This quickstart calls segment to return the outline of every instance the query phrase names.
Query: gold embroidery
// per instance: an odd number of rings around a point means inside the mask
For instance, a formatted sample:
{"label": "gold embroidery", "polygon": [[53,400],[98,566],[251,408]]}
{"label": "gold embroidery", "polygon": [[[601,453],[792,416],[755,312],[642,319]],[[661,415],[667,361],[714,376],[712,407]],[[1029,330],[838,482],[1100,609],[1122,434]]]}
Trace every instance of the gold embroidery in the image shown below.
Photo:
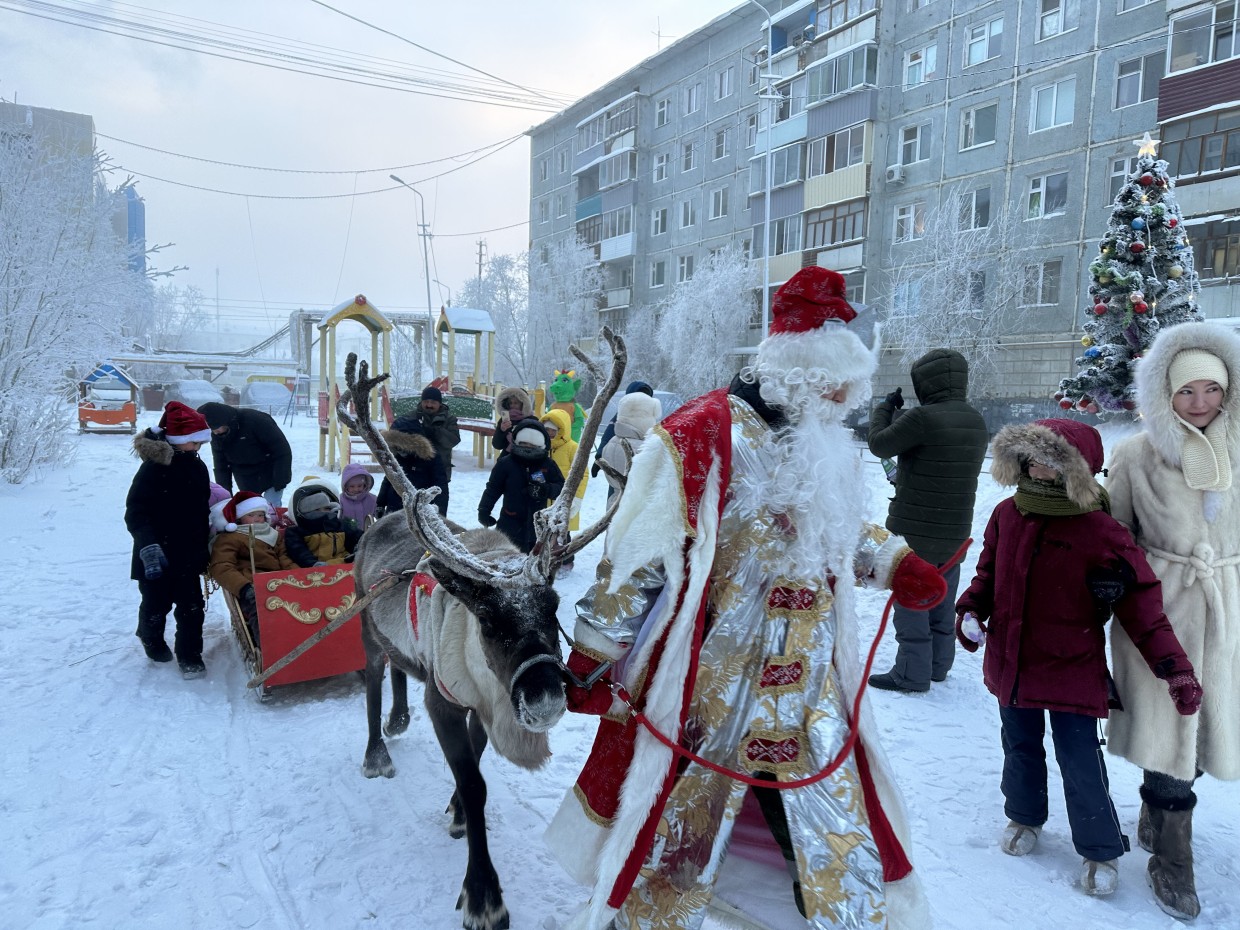
{"label": "gold embroidery", "polygon": [[[805,759],[809,757],[807,750],[809,743],[807,735],[803,729],[791,729],[779,731],[755,728],[749,731],[738,746],[737,753],[741,770],[752,774],[762,772],[784,777],[800,777]],[[759,753],[763,749],[755,745],[759,740],[767,743],[768,754],[764,756],[751,755],[750,748]]]}
{"label": "gold embroidery", "polygon": [[266,583],[267,590],[273,592],[282,586],[287,585],[303,590],[307,590],[318,587],[334,585],[343,579],[351,576],[352,572],[351,569],[337,569],[334,575],[327,579],[326,573],[313,572],[307,574],[306,581],[290,576],[268,579]]}
{"label": "gold embroidery", "polygon": [[318,623],[322,618],[322,611],[317,607],[306,610],[296,603],[277,597],[269,597],[265,603],[266,610],[273,611],[282,609],[298,621],[308,625]]}
{"label": "gold embroidery", "polygon": [[602,816],[595,812],[590,805],[579,785],[574,784],[572,790],[580,805],[585,816],[591,821],[600,827],[609,828],[613,825],[613,820]]}
{"label": "gold embroidery", "polygon": [[696,538],[697,533],[695,528],[691,526],[688,517],[688,506],[685,494],[685,483],[682,459],[669,433],[661,425],[657,425],[651,430],[665,445],[675,468],[677,478],[676,485],[679,497],[680,509],[680,521],[683,531],[689,539]]}

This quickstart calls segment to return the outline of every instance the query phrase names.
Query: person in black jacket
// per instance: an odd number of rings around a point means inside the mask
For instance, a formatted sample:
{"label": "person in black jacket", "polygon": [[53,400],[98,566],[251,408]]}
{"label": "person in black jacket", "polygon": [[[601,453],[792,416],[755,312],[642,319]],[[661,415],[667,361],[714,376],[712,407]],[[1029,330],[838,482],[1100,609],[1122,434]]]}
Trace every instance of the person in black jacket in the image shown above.
{"label": "person in black jacket", "polygon": [[495,407],[498,417],[495,430],[492,437],[492,445],[502,456],[509,451],[514,430],[517,426],[529,419],[538,420],[533,411],[533,405],[528,394],[520,387],[510,387],[502,390],[496,398]]}
{"label": "person in black jacket", "polygon": [[[384,430],[382,434],[403,472],[416,489],[438,487],[441,492],[434,500],[441,515],[447,517],[447,492],[448,480],[445,468],[426,432],[423,423],[417,419],[402,416],[396,419],[390,429]],[[378,511],[381,515],[402,509],[402,496],[385,476],[378,495]]]}
{"label": "person in black jacket", "polygon": [[[934,348],[911,366],[911,379],[920,405],[896,418],[895,412],[905,404],[901,388],[892,392],[873,410],[868,439],[869,451],[881,458],[896,458],[895,495],[890,504],[886,528],[904,537],[917,555],[939,567],[946,563],[970,534],[977,483],[990,438],[982,415],[967,402],[968,362],[958,351]],[[929,612],[896,607],[892,616],[899,650],[891,671],[870,676],[869,684],[888,691],[923,692],[946,678],[955,657],[955,617],[953,607],[959,580],[959,563],[944,575],[948,588],[947,597]]]}
{"label": "person in black jacket", "polygon": [[205,417],[183,404],[169,401],[157,428],[146,430],[134,439],[134,449],[141,462],[126,499],[124,522],[134,541],[131,562],[131,578],[138,582],[141,599],[136,633],[148,657],[155,662],[167,662],[174,658],[164,639],[167,612],[175,606],[175,655],[185,678],[197,678],[206,673],[201,655],[203,646],[204,600],[199,576],[208,564],[209,472],[197,453],[202,444],[211,440],[211,432]]}
{"label": "person in black jacket", "polygon": [[441,502],[441,512],[446,513],[449,500],[449,493],[453,470],[452,451],[462,441],[456,416],[444,405],[442,391],[430,384],[422,391],[420,403],[412,412],[396,418],[393,423],[393,429],[403,429],[408,421],[419,422],[422,427],[422,432],[434,447],[445,469],[445,480],[441,486],[441,494],[437,500]]}
{"label": "person in black jacket", "polygon": [[219,402],[207,402],[197,409],[205,417],[213,434],[212,447],[215,481],[226,489],[232,490],[234,479],[238,490],[246,490],[261,494],[274,507],[282,506],[283,489],[291,482],[291,448],[279,426],[269,414],[258,410],[236,408]]}
{"label": "person in black jacket", "polygon": [[[508,454],[499,458],[491,472],[479,504],[478,520],[485,527],[497,527],[523,552],[531,552],[535,543],[534,513],[547,507],[547,501],[556,498],[564,487],[564,476],[549,455],[549,440],[541,422],[527,419],[517,425]],[[492,516],[493,507],[503,497],[499,520]]]}

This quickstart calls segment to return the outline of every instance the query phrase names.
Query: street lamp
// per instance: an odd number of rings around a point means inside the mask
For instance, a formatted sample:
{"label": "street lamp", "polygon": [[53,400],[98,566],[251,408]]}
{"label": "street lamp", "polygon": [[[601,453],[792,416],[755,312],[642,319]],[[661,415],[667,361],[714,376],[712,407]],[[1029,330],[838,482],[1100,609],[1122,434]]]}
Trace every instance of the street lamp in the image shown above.
{"label": "street lamp", "polygon": [[424,197],[417,189],[394,174],[389,174],[390,179],[407,188],[417,195],[421,209],[421,221],[418,225],[420,230],[419,235],[422,240],[428,311],[428,319],[433,328],[434,322],[433,305],[431,295],[431,281],[429,269],[429,263],[427,241],[429,237],[428,224],[426,223],[425,204]]}
{"label": "street lamp", "polygon": [[766,49],[766,74],[760,74],[759,78],[768,82],[759,92],[759,99],[768,101],[764,153],[765,177],[765,194],[763,234],[763,268],[762,323],[760,340],[766,336],[769,324],[770,259],[770,236],[771,190],[773,185],[772,136],[774,117],[771,101],[778,98],[778,94],[772,92],[774,76],[771,66],[773,58],[773,26],[771,12],[755,0],[747,0],[753,5],[758,7],[766,17],[767,42]]}
{"label": "street lamp", "polygon": [[452,290],[448,285],[444,284],[437,279],[434,279],[434,283],[442,288],[446,289],[448,292],[447,306],[451,306],[452,294]]}

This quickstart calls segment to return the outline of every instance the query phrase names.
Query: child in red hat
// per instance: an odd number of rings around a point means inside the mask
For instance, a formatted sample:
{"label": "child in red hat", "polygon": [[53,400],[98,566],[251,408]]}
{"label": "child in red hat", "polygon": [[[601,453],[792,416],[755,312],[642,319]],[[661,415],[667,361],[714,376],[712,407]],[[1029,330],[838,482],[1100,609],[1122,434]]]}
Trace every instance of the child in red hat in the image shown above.
{"label": "child in red hat", "polygon": [[197,678],[206,673],[201,654],[204,604],[199,575],[206,568],[210,482],[207,468],[198,456],[198,449],[212,437],[205,417],[180,402],[168,402],[157,428],[145,430],[134,439],[134,451],[141,461],[126,500],[125,523],[134,540],[130,577],[137,581],[142,598],[136,632],[148,657],[155,662],[168,662],[174,658],[164,639],[167,612],[173,609],[176,622],[175,655],[185,678]]}
{"label": "child in red hat", "polygon": [[284,541],[277,529],[268,523],[268,502],[262,495],[249,491],[240,491],[224,506],[222,515],[226,522],[223,531],[216,536],[211,545],[209,574],[239,602],[256,644],[258,640],[258,627],[256,599],[253,583],[255,573],[297,568],[297,564],[289,557]]}

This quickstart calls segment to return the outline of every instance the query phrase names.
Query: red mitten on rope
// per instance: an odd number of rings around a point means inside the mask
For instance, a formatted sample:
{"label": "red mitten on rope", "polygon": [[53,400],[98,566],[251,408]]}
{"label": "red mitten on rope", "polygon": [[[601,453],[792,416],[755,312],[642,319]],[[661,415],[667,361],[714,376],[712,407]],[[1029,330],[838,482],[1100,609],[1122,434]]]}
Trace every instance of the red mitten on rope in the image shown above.
{"label": "red mitten on rope", "polygon": [[1166,679],[1170,694],[1178,712],[1186,717],[1199,711],[1203,695],[1203,688],[1192,671],[1174,674]]}
{"label": "red mitten on rope", "polygon": [[892,577],[891,589],[897,603],[906,609],[922,611],[930,609],[938,604],[947,596],[947,584],[943,576],[935,566],[910,551],[900,561]]}
{"label": "red mitten on rope", "polygon": [[591,682],[591,678],[611,665],[573,649],[570,653],[567,668],[570,676],[581,682],[590,682],[589,687],[582,687],[570,682],[566,688],[567,707],[571,712],[601,716],[607,713],[611,706],[613,697],[607,681],[600,678]]}

